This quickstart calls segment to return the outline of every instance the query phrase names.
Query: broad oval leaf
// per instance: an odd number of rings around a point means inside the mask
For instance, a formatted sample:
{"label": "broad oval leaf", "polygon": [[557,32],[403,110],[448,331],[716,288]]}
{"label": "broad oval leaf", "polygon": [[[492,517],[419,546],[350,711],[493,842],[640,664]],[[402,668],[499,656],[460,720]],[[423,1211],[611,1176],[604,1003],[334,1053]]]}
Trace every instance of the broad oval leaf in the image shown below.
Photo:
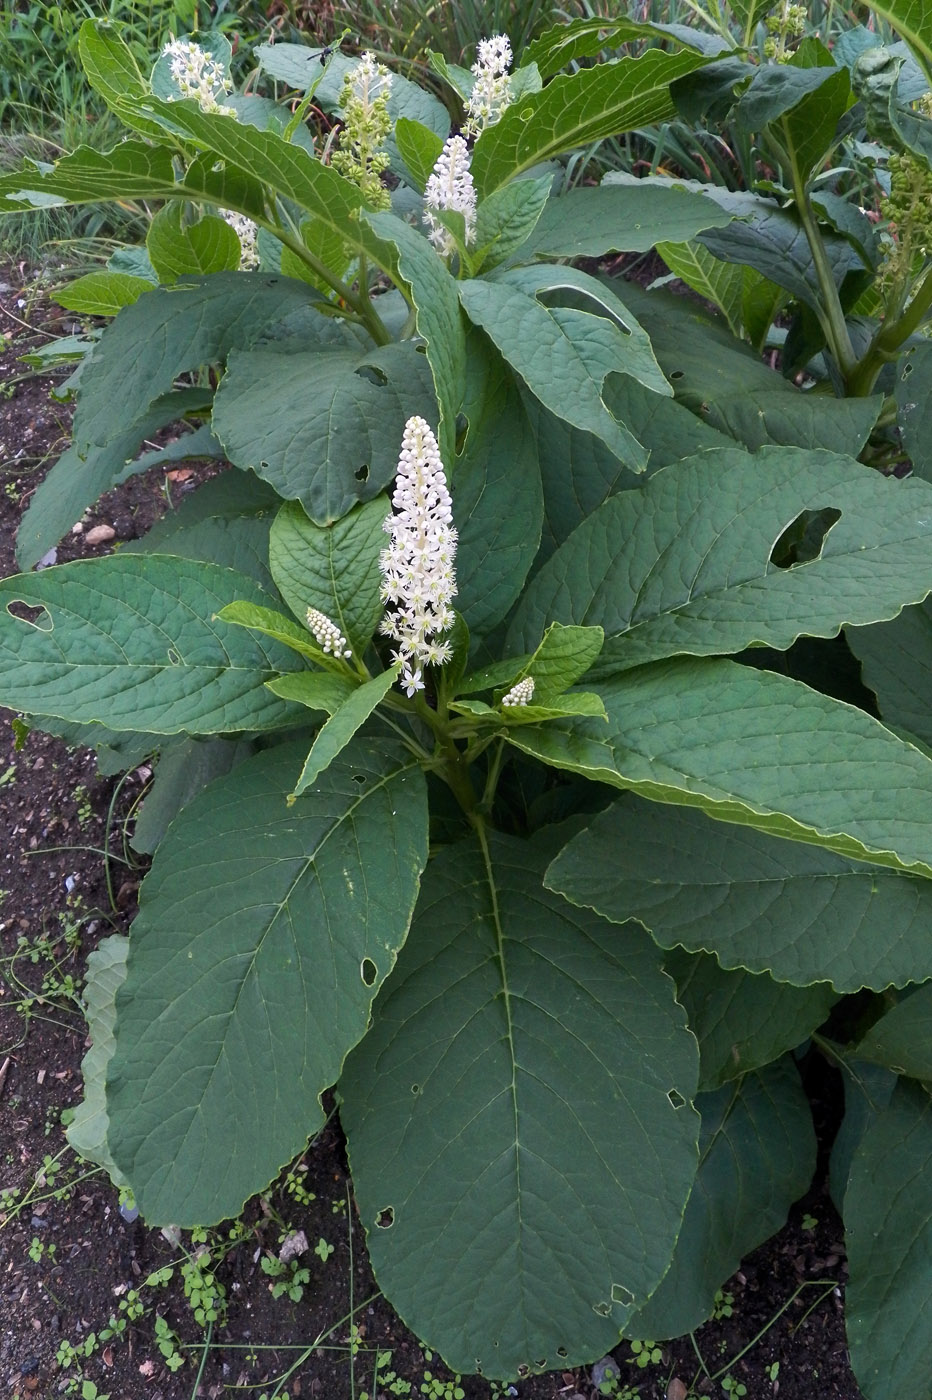
{"label": "broad oval leaf", "polygon": [[110,1064],[107,1089],[111,1150],[148,1222],[194,1226],[237,1215],[247,1197],[262,1188],[325,1120],[318,1097],[339,1075],[345,1055],[366,1031],[372,999],[394,963],[408,926],[427,852],[426,787],[412,756],[397,744],[357,738],[318,780],[315,790],[288,807],[285,800],[300,769],[306,745],[292,743],[260,753],[205,790],[173,823],[144,882],[140,912],[133,926],[127,980],[117,1002],[116,1049]]}
{"label": "broad oval leaf", "polygon": [[114,730],[201,734],[271,729],[292,723],[300,712],[272,696],[264,684],[280,671],[294,670],[301,664],[286,647],[212,620],[228,601],[239,599],[261,606],[273,601],[248,576],[214,565],[166,555],[117,555],[58,566],[36,574],[12,576],[0,583],[0,703],[14,709],[86,723],[97,720]]}
{"label": "broad oval leaf", "polygon": [[649,939],[631,929],[622,932],[544,893],[539,882],[556,840],[550,831],[527,843],[496,835],[487,858],[474,838],[439,855],[428,869],[408,943],[387,993],[377,1004],[373,1029],[349,1059],[339,1086],[354,1178],[375,1272],[390,1301],[453,1368],[513,1377],[522,1366],[572,1365],[604,1354],[637,1304],[646,1299],[667,1267],[694,1172],[696,1120],[686,1102],[695,1090],[695,1046]]}
{"label": "broad oval leaf", "polygon": [[706,196],[686,189],[672,181],[668,185],[637,180],[630,185],[609,182],[598,187],[581,187],[548,201],[521,251],[522,261],[530,257],[596,257],[610,251],[629,252],[648,251],[660,242],[681,243],[693,239],[700,230],[729,223],[734,214]]}
{"label": "broad oval leaf", "polygon": [[932,1301],[932,1270],[928,1267],[932,1246],[932,1100],[926,1090],[914,1082],[901,1079],[888,1105],[878,1113],[854,1155],[844,1203],[849,1279],[846,1295],[846,1324],[852,1367],[869,1400],[895,1400],[926,1393],[932,1360],[932,1331],[927,1324]]}
{"label": "broad oval leaf", "polygon": [[932,761],[866,714],[783,676],[742,666],[725,659],[682,659],[646,665],[600,687],[609,723],[582,721],[508,731],[507,741],[542,761],[657,801],[699,808],[720,819],[819,845],[846,855],[932,877]]}
{"label": "broad oval leaf", "polygon": [[[932,590],[932,487],[921,481],[898,482],[837,454],[771,446],[751,456],[738,450],[706,453],[655,472],[640,492],[622,492],[601,505],[542,567],[523,597],[507,641],[511,650],[529,650],[549,621],[603,626],[607,640],[594,674],[603,676],[669,656],[735,653],[754,643],[785,650],[801,635],[832,637],[844,623],[863,624],[895,616],[906,603],[918,602]],[[835,514],[812,558],[785,568],[774,561],[775,542],[807,517],[828,517]]]}
{"label": "broad oval leaf", "polygon": [[858,1044],[856,1052],[858,1058],[888,1067],[897,1073],[932,1083],[932,984],[918,988],[905,997],[877,1021]]}
{"label": "broad oval leaf", "polygon": [[867,986],[876,990],[932,977],[932,882],[844,857],[803,842],[781,839],[745,826],[718,823],[690,808],[654,804],[630,795],[613,803],[567,845],[547,872],[547,886],[619,923],[634,917],[646,926],[660,946],[714,952],[723,967],[770,973],[776,980],[801,986],[828,981],[838,992],[855,992]]}

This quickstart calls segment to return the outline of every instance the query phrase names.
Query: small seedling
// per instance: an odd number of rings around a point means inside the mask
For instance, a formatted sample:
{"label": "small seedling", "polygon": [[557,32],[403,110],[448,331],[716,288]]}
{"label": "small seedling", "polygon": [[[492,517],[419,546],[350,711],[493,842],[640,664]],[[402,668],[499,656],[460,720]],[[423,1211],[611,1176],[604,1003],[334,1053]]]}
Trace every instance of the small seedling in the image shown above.
{"label": "small seedling", "polygon": [[733,1313],[734,1294],[718,1289],[715,1294],[711,1318],[716,1321],[731,1317]]}
{"label": "small seedling", "polygon": [[801,1223],[801,1229],[806,1232],[812,1232],[819,1224],[818,1218],[806,1213],[803,1217]]}
{"label": "small seedling", "polygon": [[629,1364],[636,1364],[638,1368],[644,1369],[651,1365],[658,1365],[662,1359],[662,1350],[653,1340],[635,1340],[630,1342],[630,1347],[633,1355],[629,1360]]}

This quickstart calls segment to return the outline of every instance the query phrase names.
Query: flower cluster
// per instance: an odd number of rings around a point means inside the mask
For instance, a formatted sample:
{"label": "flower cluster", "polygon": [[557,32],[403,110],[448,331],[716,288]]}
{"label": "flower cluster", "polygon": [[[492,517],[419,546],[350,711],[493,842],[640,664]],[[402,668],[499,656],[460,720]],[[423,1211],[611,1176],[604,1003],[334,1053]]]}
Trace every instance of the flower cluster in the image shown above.
{"label": "flower cluster", "polygon": [[516,683],[502,698],[501,703],[503,707],[527,706],[534,695],[535,683],[533,677],[528,676]]}
{"label": "flower cluster", "polygon": [[306,618],[308,627],[325,654],[331,654],[337,658],[350,658],[352,654],[347,644],[347,640],[339,629],[326,614],[315,608],[308,608]]}
{"label": "flower cluster", "polygon": [[433,210],[457,212],[463,215],[465,227],[465,240],[468,245],[474,238],[477,200],[475,188],[470,169],[470,151],[463,137],[456,135],[446,141],[425,187],[423,220],[429,229],[429,239],[440,254],[446,258],[456,250],[456,244],[452,234],[434,215]]}
{"label": "flower cluster", "polygon": [[409,697],[424,689],[423,665],[444,665],[451,657],[450,643],[437,638],[453,625],[454,615],[450,605],[456,594],[455,572],[456,532],[452,524],[452,504],[435,436],[423,418],[411,416],[405,426],[392,502],[395,512],[386,518],[384,527],[391,537],[391,544],[381,551],[379,564],[382,575],[381,597],[390,607],[379,630],[398,644],[393,658],[402,664],[400,683]]}
{"label": "flower cluster", "polygon": [[221,63],[195,42],[189,40],[172,38],[163,48],[162,55],[170,60],[169,71],[183,98],[195,97],[203,112],[236,116],[234,108],[220,104],[219,97],[232,91],[233,86]]}
{"label": "flower cluster", "polygon": [[257,245],[258,228],[255,222],[246,216],[232,211],[227,210],[222,212],[222,217],[235,231],[239,239],[241,247],[240,270],[252,270],[258,267],[260,262]]}
{"label": "flower cluster", "polygon": [[477,60],[471,70],[476,79],[467,105],[467,118],[464,129],[468,136],[477,136],[482,130],[498,121],[512,99],[510,80],[508,72],[512,62],[512,51],[509,39],[505,34],[478,41]]}
{"label": "flower cluster", "polygon": [[344,123],[339,150],[332,157],[333,167],[360,188],[371,209],[387,209],[390,204],[389,194],[382,184],[381,175],[390,162],[387,154],[381,149],[391,129],[391,117],[387,106],[393,77],[385,66],[377,64],[372,54],[367,52],[352,72],[344,79],[340,100]]}
{"label": "flower cluster", "polygon": [[769,36],[765,42],[764,53],[766,58],[780,64],[788,63],[790,57],[789,44],[803,36],[808,18],[807,5],[790,3],[789,0],[782,0],[778,12],[768,16],[765,23]]}

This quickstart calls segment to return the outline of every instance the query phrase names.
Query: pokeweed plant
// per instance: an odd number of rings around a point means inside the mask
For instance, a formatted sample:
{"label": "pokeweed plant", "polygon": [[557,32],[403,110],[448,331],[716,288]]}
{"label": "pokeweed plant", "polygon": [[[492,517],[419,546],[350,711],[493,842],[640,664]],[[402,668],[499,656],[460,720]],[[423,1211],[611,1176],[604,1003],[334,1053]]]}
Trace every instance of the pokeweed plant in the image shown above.
{"label": "pokeweed plant", "polygon": [[[222,452],[233,466],[119,554],[18,575],[0,584],[0,700],[37,726],[93,746],[110,769],[161,754],[135,843],[156,852],[129,940],[103,944],[87,980],[93,1047],[71,1141],[129,1188],[147,1221],[199,1227],[237,1213],[322,1124],[321,1094],[335,1085],[376,1277],[403,1318],[456,1369],[501,1378],[594,1359],[624,1335],[670,1337],[698,1325],[741,1256],[778,1226],[815,1165],[812,1122],[792,1055],[847,994],[873,988],[876,1023],[855,1050],[818,1040],[851,1068],[852,1100],[835,1158],[852,1256],[852,1348],[870,1398],[927,1372],[929,1281],[910,1262],[929,1233],[929,1068],[913,1034],[932,973],[932,765],[925,744],[839,695],[832,638],[882,636],[932,591],[932,487],[858,462],[885,409],[883,395],[837,396],[781,379],[702,310],[578,269],[571,260],[761,232],[754,215],[675,185],[607,183],[557,195],[561,154],[671,113],[688,85],[722,84],[721,49],[660,26],[582,21],[537,40],[514,73],[502,35],[482,42],[473,72],[436,64],[464,118],[453,134],[446,105],[374,61],[279,44],[256,52],[265,71],[299,93],[294,109],[230,91],[222,42],[164,52],[147,80],[112,31],[86,24],[80,51],[90,81],[135,134],[105,156],[87,150],[0,181],[7,209],[115,198],[163,200],[146,244],[62,293],[63,304],[113,316],[79,370],[73,444],[33,497],[19,537],[19,564],[31,567],[101,492],[160,457]],[[846,69],[825,92],[822,61],[798,89],[773,99],[815,169],[849,110]],[[672,46],[558,75],[610,29],[613,41],[661,33]],[[343,134],[319,149],[302,121],[312,102],[342,112]],[[774,228],[806,240],[808,212],[772,201]],[[184,417],[195,429],[170,448],[139,453],[147,437]],[[900,340],[866,326],[864,355],[891,356]],[[884,1152],[892,1139],[910,1159],[905,1192]],[[834,356],[836,313],[821,303],[822,353]],[[921,320],[921,270],[897,323]],[[926,41],[903,5],[902,30],[918,54]],[[800,637],[822,660],[798,678]],[[855,239],[839,267],[869,273]]]}

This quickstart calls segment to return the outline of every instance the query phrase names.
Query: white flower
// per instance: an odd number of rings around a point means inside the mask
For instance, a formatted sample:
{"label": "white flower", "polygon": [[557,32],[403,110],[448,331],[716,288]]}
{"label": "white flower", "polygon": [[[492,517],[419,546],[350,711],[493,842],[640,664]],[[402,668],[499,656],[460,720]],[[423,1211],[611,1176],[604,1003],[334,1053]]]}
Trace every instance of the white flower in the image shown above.
{"label": "white flower", "polygon": [[379,564],[382,575],[381,598],[391,605],[379,629],[398,644],[393,657],[402,664],[400,683],[409,696],[424,688],[422,669],[425,664],[441,665],[451,657],[449,643],[436,639],[453,625],[452,601],[456,594],[455,570],[456,532],[452,523],[452,504],[435,436],[424,419],[414,416],[406,422],[392,501],[394,512],[383,525],[392,543],[381,551]]}
{"label": "white flower", "polygon": [[338,628],[326,614],[316,608],[308,608],[306,618],[308,627],[325,654],[331,654],[338,658],[349,658],[352,654],[346,639]]}
{"label": "white flower", "polygon": [[226,210],[221,212],[224,219],[235,231],[239,239],[241,247],[240,270],[251,270],[258,267],[260,261],[257,246],[258,227],[255,222],[246,216],[232,211]]}
{"label": "white flower", "polygon": [[476,193],[470,169],[470,152],[465,140],[459,135],[447,139],[426,185],[424,221],[430,229],[429,238],[442,256],[449,256],[457,248],[453,236],[433,215],[432,210],[457,211],[464,216],[466,244],[471,243],[475,233],[476,207]]}
{"label": "white flower", "polygon": [[535,687],[534,679],[529,676],[517,682],[503,697],[500,704],[504,707],[526,706],[532,699]]}
{"label": "white flower", "polygon": [[170,73],[184,98],[192,97],[196,98],[202,110],[210,113],[236,116],[235,110],[220,103],[217,96],[232,92],[232,83],[221,63],[195,42],[189,40],[172,38],[163,48],[162,55],[170,58]]}
{"label": "white flower", "polygon": [[499,35],[480,41],[477,46],[477,60],[471,70],[476,79],[467,106],[467,119],[464,129],[468,136],[476,136],[487,127],[497,122],[512,100],[510,80],[508,72],[512,62],[512,52],[510,42],[506,35]]}

